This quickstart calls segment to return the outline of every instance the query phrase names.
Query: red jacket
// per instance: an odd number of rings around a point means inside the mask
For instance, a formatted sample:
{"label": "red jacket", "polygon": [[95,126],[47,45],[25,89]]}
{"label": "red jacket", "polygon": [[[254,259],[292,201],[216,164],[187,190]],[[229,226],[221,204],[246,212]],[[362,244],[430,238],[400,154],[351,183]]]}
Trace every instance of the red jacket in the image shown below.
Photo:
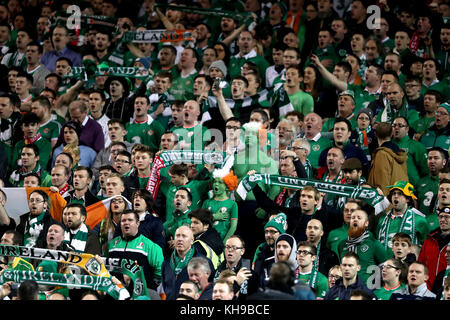
{"label": "red jacket", "polygon": [[437,238],[441,231],[440,229],[430,234],[429,234],[425,240],[420,252],[418,259],[418,261],[423,263],[427,266],[429,274],[429,278],[427,282],[428,289],[431,290],[435,279],[438,273],[446,269],[447,265],[445,254],[447,246],[444,246],[440,251]]}

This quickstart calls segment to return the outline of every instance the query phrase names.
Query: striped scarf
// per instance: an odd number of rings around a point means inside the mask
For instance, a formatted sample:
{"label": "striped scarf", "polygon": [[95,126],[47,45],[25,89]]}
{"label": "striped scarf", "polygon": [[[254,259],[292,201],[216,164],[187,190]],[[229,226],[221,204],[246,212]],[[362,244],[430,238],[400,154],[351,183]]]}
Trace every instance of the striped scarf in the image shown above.
{"label": "striped scarf", "polygon": [[352,238],[348,237],[348,238],[346,241],[346,247],[349,252],[352,252],[357,253],[357,248],[362,242],[368,238],[369,238],[369,234],[368,230],[365,230],[362,235],[357,238]]}
{"label": "striped scarf", "polygon": [[358,141],[357,139],[358,146],[366,153],[364,154],[368,154],[369,150],[369,146],[368,135],[371,131],[372,129],[370,125],[369,126],[366,130],[361,130],[358,128],[356,128],[356,131],[358,135]]}
{"label": "striped scarf", "polygon": [[35,218],[30,215],[28,222],[29,227],[27,228],[26,229],[24,236],[24,245],[27,247],[34,247],[36,244],[37,239],[39,236],[44,227],[44,221],[43,223],[44,217],[46,212],[45,211]]}
{"label": "striped scarf", "polygon": [[75,233],[71,230],[70,229],[65,231],[64,238],[63,242],[75,248],[77,252],[84,252],[86,245],[88,233],[88,229],[86,225],[82,223],[80,228]]}
{"label": "striped scarf", "polygon": [[402,219],[400,227],[398,230],[390,230],[390,226],[393,219],[398,219],[393,215],[392,210],[386,215],[382,221],[379,233],[378,234],[378,240],[383,244],[386,249],[392,248],[392,239],[395,234],[401,232],[408,234],[411,238],[413,244],[417,244],[417,239],[415,229],[415,213],[409,207],[400,219]]}

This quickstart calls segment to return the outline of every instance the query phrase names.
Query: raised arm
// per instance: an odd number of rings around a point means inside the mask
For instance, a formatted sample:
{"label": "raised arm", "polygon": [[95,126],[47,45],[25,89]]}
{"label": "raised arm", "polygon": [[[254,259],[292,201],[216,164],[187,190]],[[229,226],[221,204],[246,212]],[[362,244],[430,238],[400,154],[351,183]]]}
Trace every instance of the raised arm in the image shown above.
{"label": "raised arm", "polygon": [[321,63],[319,59],[316,55],[312,54],[310,58],[311,63],[316,66],[323,77],[329,82],[337,89],[340,91],[343,91],[347,89],[347,83],[343,81],[340,80],[330,72],[327,70],[325,66]]}

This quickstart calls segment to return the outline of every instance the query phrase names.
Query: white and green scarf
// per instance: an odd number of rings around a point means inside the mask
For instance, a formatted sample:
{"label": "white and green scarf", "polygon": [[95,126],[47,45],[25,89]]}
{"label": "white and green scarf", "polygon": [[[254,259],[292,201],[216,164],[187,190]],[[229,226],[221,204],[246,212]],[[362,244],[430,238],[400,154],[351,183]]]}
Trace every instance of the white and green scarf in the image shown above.
{"label": "white and green scarf", "polygon": [[36,217],[34,217],[30,215],[28,219],[28,228],[26,228],[24,238],[24,245],[28,247],[32,247],[36,245],[36,242],[40,234],[44,227],[44,222],[43,222],[45,215],[45,211]]}
{"label": "white and green scarf", "polygon": [[152,30],[130,31],[126,31],[121,39],[122,42],[145,43],[175,42],[185,41],[189,41],[193,40],[192,34],[192,30],[173,30],[160,29],[156,30]]}
{"label": "white and green scarf", "polygon": [[84,252],[86,245],[88,233],[88,229],[86,225],[82,223],[79,229],[74,233],[73,231],[69,229],[65,231],[64,238],[63,242],[70,245],[75,248],[77,252]]}
{"label": "white and green scarf", "polygon": [[35,280],[39,285],[62,286],[70,288],[83,288],[105,292],[117,300],[124,300],[130,297],[130,295],[126,289],[121,285],[115,285],[112,281],[110,277],[102,277],[86,275],[80,275],[42,272],[24,271],[12,270],[5,270],[0,277],[0,283],[4,283],[10,281],[17,282],[19,283],[28,280]]}
{"label": "white and green scarf", "polygon": [[242,179],[237,188],[237,192],[241,198],[245,200],[247,193],[251,191],[256,185],[258,183],[262,183],[268,185],[279,186],[284,188],[288,188],[300,190],[307,186],[314,186],[319,192],[361,200],[376,208],[382,203],[384,196],[379,195],[376,189],[342,184],[317,180],[299,178],[267,174],[253,174],[255,175],[247,176]]}
{"label": "white and green scarf", "polygon": [[410,209],[412,208],[407,208],[406,212],[402,215],[402,221],[399,230],[395,230],[395,232],[390,232],[390,225],[393,219],[395,219],[392,210],[383,218],[378,236],[379,241],[383,244],[386,249],[389,249],[389,244],[392,240],[392,238],[395,233],[402,232],[410,235],[413,244],[417,244],[417,239],[415,229],[415,213]]}

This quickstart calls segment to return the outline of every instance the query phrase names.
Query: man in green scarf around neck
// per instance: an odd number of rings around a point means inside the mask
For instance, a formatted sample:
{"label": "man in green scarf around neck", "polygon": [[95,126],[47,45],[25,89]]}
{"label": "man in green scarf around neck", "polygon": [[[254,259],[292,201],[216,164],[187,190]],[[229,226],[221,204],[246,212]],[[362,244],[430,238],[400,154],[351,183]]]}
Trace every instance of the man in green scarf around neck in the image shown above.
{"label": "man in green scarf around neck", "polygon": [[422,245],[429,232],[428,223],[424,215],[410,206],[410,201],[418,199],[413,193],[415,188],[410,183],[403,181],[398,181],[392,186],[388,186],[388,198],[392,205],[392,210],[380,218],[376,232],[377,239],[382,243],[390,258],[393,258],[392,245],[392,238],[396,233],[403,232],[410,236],[413,244]]}

